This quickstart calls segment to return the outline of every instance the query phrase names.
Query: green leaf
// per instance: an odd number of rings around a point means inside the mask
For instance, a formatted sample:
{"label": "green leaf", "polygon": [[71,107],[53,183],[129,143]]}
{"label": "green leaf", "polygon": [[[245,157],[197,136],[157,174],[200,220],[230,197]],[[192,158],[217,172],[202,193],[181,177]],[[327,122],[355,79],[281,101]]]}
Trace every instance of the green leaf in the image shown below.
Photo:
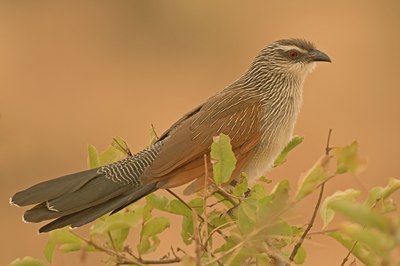
{"label": "green leaf", "polygon": [[349,250],[353,248],[352,253],[355,256],[363,263],[366,265],[379,265],[378,259],[379,258],[363,245],[359,244],[356,244],[353,249],[354,241],[356,241],[338,232],[330,232],[332,233],[328,233],[328,235],[336,240]]}
{"label": "green leaf", "polygon": [[237,225],[242,235],[246,235],[253,231],[254,227],[256,223],[256,207],[249,204],[245,201],[243,201],[238,208],[238,214]]}
{"label": "green leaf", "polygon": [[303,264],[305,262],[306,256],[306,252],[303,246],[301,246],[298,250],[296,255],[294,259],[294,263],[300,265],[298,264]]}
{"label": "green leaf", "polygon": [[392,212],[397,210],[397,207],[395,203],[392,198],[388,198],[390,199],[387,199],[379,201],[379,205],[383,213],[387,213]]}
{"label": "green leaf", "polygon": [[229,215],[226,215],[226,214],[225,210],[221,211],[213,210],[209,213],[208,214],[208,222],[215,227],[217,227],[227,223],[229,218],[228,219]]}
{"label": "green leaf", "polygon": [[118,251],[122,251],[125,245],[124,243],[128,236],[130,231],[130,228],[125,228],[123,227],[116,230],[114,230],[110,232],[111,236],[111,240],[113,244]]}
{"label": "green leaf", "polygon": [[289,224],[286,222],[282,220],[281,220],[268,227],[266,231],[268,235],[273,236],[292,236],[293,234],[293,227]]}
{"label": "green leaf", "polygon": [[400,189],[400,181],[399,179],[391,178],[389,181],[388,185],[386,187],[382,187],[378,186],[373,188],[369,191],[368,198],[365,204],[370,207],[371,207],[379,200],[384,200],[388,198],[389,196],[395,192]]}
{"label": "green leaf", "polygon": [[166,229],[170,227],[170,223],[168,219],[164,217],[155,217],[146,222],[142,229],[141,234],[143,236],[154,236],[161,233],[162,232]]}
{"label": "green leaf", "polygon": [[258,199],[265,197],[267,195],[265,187],[259,184],[256,184],[251,188],[250,193],[250,197]]}
{"label": "green leaf", "polygon": [[154,252],[158,247],[160,243],[160,241],[158,237],[156,236],[150,236],[152,237],[147,236],[143,236],[137,247],[138,251],[140,255],[148,254]]}
{"label": "green leaf", "polygon": [[184,243],[187,245],[191,244],[193,242],[194,230],[193,217],[191,216],[183,216],[181,233],[181,237]]}
{"label": "green leaf", "polygon": [[59,250],[66,253],[68,252],[72,252],[81,250],[81,246],[83,246],[79,243],[68,243],[60,245]]}
{"label": "green leaf", "polygon": [[336,200],[346,200],[354,202],[356,198],[360,195],[360,191],[359,191],[352,189],[348,189],[344,191],[337,191],[333,194],[325,199],[321,206],[320,212],[322,220],[323,220],[323,228],[326,228],[330,223],[333,219],[335,214],[334,210],[330,207],[331,202],[335,201]]}
{"label": "green leaf", "polygon": [[155,251],[159,245],[160,241],[157,235],[164,231],[166,228],[170,227],[170,223],[168,219],[164,217],[154,217],[147,220],[147,221],[142,228],[140,235],[140,241],[137,246],[138,253],[142,255],[150,253]]}
{"label": "green leaf", "polygon": [[276,159],[274,163],[274,167],[276,167],[284,163],[290,151],[303,142],[304,138],[305,137],[299,136],[294,136],[286,146],[280,154]]}
{"label": "green leaf", "polygon": [[257,263],[256,265],[271,265],[270,263],[270,259],[268,255],[264,253],[260,253],[256,255]]}
{"label": "green leaf", "polygon": [[178,200],[172,200],[169,205],[169,207],[168,211],[175,214],[185,216],[191,217],[192,215],[191,210],[180,201]]}
{"label": "green leaf", "polygon": [[107,232],[120,231],[118,230],[124,229],[131,228],[139,224],[142,220],[143,210],[143,206],[131,206],[128,212],[118,212],[112,215],[108,215],[104,216],[97,220],[95,224],[91,228],[90,235],[100,235],[107,234]]}
{"label": "green leaf", "polygon": [[27,256],[23,258],[22,259],[18,258],[13,261],[8,265],[10,266],[44,266],[44,265],[40,260]]}
{"label": "green leaf", "polygon": [[229,265],[235,266],[239,266],[249,264],[245,262],[251,257],[252,256],[248,254],[248,251],[253,251],[254,254],[254,249],[246,248],[242,248],[235,254],[233,259],[230,263]]}
{"label": "green leaf", "polygon": [[148,144],[152,145],[158,140],[158,136],[155,130],[154,126],[152,126],[149,130],[150,139],[150,143]]}
{"label": "green leaf", "polygon": [[267,195],[259,199],[258,204],[258,210],[259,220],[266,222],[268,218],[276,217],[276,213],[282,210],[285,206],[289,197],[289,190],[290,188],[288,180],[283,180],[276,185],[273,189],[270,195]]}
{"label": "green leaf", "polygon": [[160,241],[158,237],[157,236],[153,236],[151,237],[152,245],[150,251],[151,252],[155,251],[160,244]]}
{"label": "green leaf", "polygon": [[261,177],[257,179],[257,181],[262,182],[269,184],[273,182],[272,180],[265,177],[266,176],[261,176]]}
{"label": "green leaf", "polygon": [[390,252],[396,245],[395,235],[391,235],[387,234],[383,234],[376,230],[372,230],[369,228],[365,228],[361,225],[352,223],[352,224],[348,223],[341,226],[342,231],[353,239],[356,239],[360,244],[364,244],[370,250],[377,255],[383,259],[383,260],[388,261],[390,257]]}
{"label": "green leaf", "polygon": [[144,223],[151,219],[152,215],[152,213],[153,207],[151,205],[147,204],[143,207],[142,214],[143,223]]}
{"label": "green leaf", "polygon": [[220,185],[226,182],[230,179],[233,172],[235,168],[236,163],[236,159],[234,154],[232,150],[232,147],[230,143],[230,139],[228,136],[221,133],[220,135],[213,138],[213,142],[211,146],[211,151],[210,155],[213,166],[213,172],[214,180],[217,185]]}
{"label": "green leaf", "polygon": [[[117,161],[122,159],[129,149],[128,149],[126,144],[120,137],[116,137],[111,144],[111,146],[99,154],[98,150],[92,145],[88,145],[88,165],[90,169],[96,168],[105,165],[110,164]],[[126,148],[128,150],[123,150]]]}
{"label": "green leaf", "polygon": [[337,161],[336,173],[339,174],[347,173],[357,174],[362,170],[363,166],[363,162],[359,159],[358,154],[358,144],[355,140],[353,143],[347,146],[340,148],[335,148],[334,150]]}
{"label": "green leaf", "polygon": [[[79,246],[78,250],[86,244],[80,239],[76,236],[70,232],[68,228],[62,228],[50,232],[49,235],[48,241],[46,245],[44,250],[44,254],[47,260],[47,261],[51,263],[54,252],[57,245],[59,245],[62,252],[62,246],[65,245],[75,246]],[[65,252],[69,251],[67,247]]]}
{"label": "green leaf", "polygon": [[276,185],[271,192],[271,196],[273,197],[273,204],[278,206],[278,208],[282,208],[283,206],[289,198],[289,195],[290,185],[288,181],[289,180],[283,180]]}
{"label": "green leaf", "polygon": [[391,228],[390,222],[386,216],[382,215],[374,212],[367,206],[352,202],[346,199],[336,200],[331,202],[330,205],[333,210],[341,214],[350,220],[364,226],[369,226],[377,229],[383,232],[389,233]]}
{"label": "green leaf", "polygon": [[188,204],[189,206],[197,212],[197,214],[202,215],[203,211],[203,206],[204,208],[203,203],[204,203],[203,198],[195,198],[191,200],[190,200]]}
{"label": "green leaf", "polygon": [[141,237],[140,241],[137,246],[138,253],[140,254],[140,255],[149,253],[149,251],[151,247],[150,238],[148,236],[145,236]]}
{"label": "green leaf", "polygon": [[214,253],[224,252],[229,250],[235,246],[236,245],[235,242],[232,241],[231,237],[227,237],[225,240],[227,241],[222,245],[219,247],[215,249]]}
{"label": "green leaf", "polygon": [[230,202],[231,201],[226,200],[224,196],[223,196],[218,193],[214,193],[213,195],[216,200],[220,203],[221,203],[225,206],[230,209],[231,208],[235,206]]}
{"label": "green leaf", "polygon": [[99,158],[100,164],[101,166],[113,163],[117,161],[122,159],[124,157],[124,153],[117,149],[111,146],[104,151],[100,153]]}
{"label": "green leaf", "polygon": [[147,196],[146,195],[146,200],[148,204],[149,204],[155,208],[160,210],[165,211],[167,210],[167,205],[169,204],[169,200],[165,197],[163,196],[157,195],[154,193],[152,193]]}
{"label": "green leaf", "polygon": [[247,193],[248,187],[248,182],[247,177],[244,176],[240,182],[234,187],[232,191],[233,195],[238,196],[242,196],[246,191]]}
{"label": "green leaf", "polygon": [[324,157],[317,161],[316,163],[308,172],[304,177],[300,179],[299,186],[295,197],[296,201],[299,201],[311,193],[316,190],[316,188],[328,179],[327,171],[327,167],[329,162],[331,158],[331,156],[324,156]]}
{"label": "green leaf", "polygon": [[52,261],[53,256],[56,246],[57,242],[55,237],[50,233],[50,235],[47,242],[45,246],[44,253],[46,259],[50,264]]}
{"label": "green leaf", "polygon": [[119,136],[115,136],[117,137],[114,137],[112,142],[111,145],[113,147],[118,150],[126,156],[131,155],[131,153],[128,145],[124,139]]}
{"label": "green leaf", "polygon": [[91,228],[90,235],[103,235],[107,240],[109,237],[108,235],[109,233],[113,242],[113,246],[115,246],[117,250],[122,251],[124,246],[124,243],[128,235],[131,228],[141,223],[142,222],[143,210],[143,206],[131,206],[128,212],[118,212],[112,215],[104,216],[97,220],[95,224]]}
{"label": "green leaf", "polygon": [[100,161],[97,149],[92,145],[88,145],[88,165],[89,169],[91,169],[96,168],[100,166]]}

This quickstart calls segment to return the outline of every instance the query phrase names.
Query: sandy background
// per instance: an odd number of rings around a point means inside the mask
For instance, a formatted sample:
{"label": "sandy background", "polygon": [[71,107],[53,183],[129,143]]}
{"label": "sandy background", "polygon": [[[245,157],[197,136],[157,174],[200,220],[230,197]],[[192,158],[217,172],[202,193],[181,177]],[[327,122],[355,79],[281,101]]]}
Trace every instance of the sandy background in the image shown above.
{"label": "sandy background", "polygon": [[[368,163],[366,171],[360,176],[360,183],[350,176],[334,180],[328,185],[327,194],[350,186],[360,189],[386,184],[388,177],[399,177],[400,119],[400,67],[400,1],[273,1],[160,1],[82,1],[78,4],[46,1],[0,1],[0,198],[1,218],[0,265],[5,265],[16,257],[28,255],[41,258],[46,236],[35,234],[40,225],[27,225],[21,222],[22,210],[8,205],[8,198],[16,191],[39,181],[84,169],[86,165],[86,146],[91,143],[103,150],[115,135],[123,136],[135,152],[148,144],[148,130],[152,122],[160,133],[183,114],[229,84],[244,72],[253,58],[264,45],[276,39],[291,37],[304,37],[316,43],[317,47],[331,56],[333,64],[321,64],[305,83],[304,105],[296,127],[296,134],[304,136],[306,140],[290,157],[286,166],[268,173],[268,177],[278,180],[289,177],[292,181],[292,187],[296,187],[297,179],[322,153],[328,129],[333,127],[332,145],[344,145],[357,138],[361,146],[361,153]],[[306,246],[310,258],[306,265],[339,265],[346,252],[335,241],[315,237]],[[91,256],[82,264],[77,257],[57,254],[53,265],[99,265],[99,257]],[[172,230],[167,233],[172,245],[177,234]],[[304,209],[310,206],[315,198],[310,198]]]}

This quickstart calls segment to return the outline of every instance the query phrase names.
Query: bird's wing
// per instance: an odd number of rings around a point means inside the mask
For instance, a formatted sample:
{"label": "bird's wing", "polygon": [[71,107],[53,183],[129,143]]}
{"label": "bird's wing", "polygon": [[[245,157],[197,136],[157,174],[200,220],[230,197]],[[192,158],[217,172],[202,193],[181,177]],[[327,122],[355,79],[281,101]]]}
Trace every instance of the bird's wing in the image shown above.
{"label": "bird's wing", "polygon": [[261,136],[260,129],[261,105],[258,97],[246,94],[242,92],[228,91],[224,91],[210,99],[203,105],[186,115],[186,119],[180,121],[180,123],[174,125],[172,129],[163,134],[163,146],[154,161],[145,171],[142,177],[142,181],[147,182],[159,182],[158,187],[164,188],[177,186],[188,182],[196,178],[204,176],[204,162],[203,155],[209,153],[213,137],[223,133],[230,136],[232,147],[238,160],[238,164],[242,167],[248,159],[252,148],[258,143]]}

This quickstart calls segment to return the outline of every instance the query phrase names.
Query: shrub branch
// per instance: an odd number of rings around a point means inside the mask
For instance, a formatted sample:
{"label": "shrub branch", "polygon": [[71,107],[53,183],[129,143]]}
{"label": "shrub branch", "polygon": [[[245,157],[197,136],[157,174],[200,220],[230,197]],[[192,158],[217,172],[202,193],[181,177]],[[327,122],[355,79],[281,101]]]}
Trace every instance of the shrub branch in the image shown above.
{"label": "shrub branch", "polygon": [[[313,226],[317,215],[318,210],[320,206],[322,199],[325,185],[326,181],[321,184],[320,189],[319,195],[315,206],[314,209],[311,219],[302,235],[294,247],[289,257],[289,262],[293,262],[298,251],[302,245],[309,232]],[[331,128],[328,133],[327,141],[325,149],[325,155],[328,156],[331,150],[330,145],[330,141],[332,130]],[[286,265],[290,265],[292,263],[290,263]]]}

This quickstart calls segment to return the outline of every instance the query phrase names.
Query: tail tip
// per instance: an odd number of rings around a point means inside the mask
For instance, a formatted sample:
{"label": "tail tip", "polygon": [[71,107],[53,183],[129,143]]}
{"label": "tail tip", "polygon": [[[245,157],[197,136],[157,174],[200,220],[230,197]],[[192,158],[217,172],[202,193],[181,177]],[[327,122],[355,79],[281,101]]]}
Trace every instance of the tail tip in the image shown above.
{"label": "tail tip", "polygon": [[22,216],[22,221],[25,223],[33,223],[31,222],[25,218],[25,215]]}
{"label": "tail tip", "polygon": [[15,202],[14,197],[10,197],[9,200],[9,204],[13,206],[20,207],[22,207],[17,203]]}

